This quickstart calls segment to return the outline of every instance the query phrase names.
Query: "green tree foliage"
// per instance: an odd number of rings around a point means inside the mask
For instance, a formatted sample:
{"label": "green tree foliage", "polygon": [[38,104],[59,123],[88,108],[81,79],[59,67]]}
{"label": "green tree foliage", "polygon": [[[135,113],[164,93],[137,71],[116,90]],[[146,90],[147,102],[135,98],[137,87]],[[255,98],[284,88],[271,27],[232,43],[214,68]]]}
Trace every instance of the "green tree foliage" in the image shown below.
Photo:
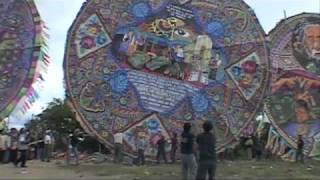
{"label": "green tree foliage", "polygon": [[25,127],[30,130],[31,133],[35,135],[42,134],[43,134],[46,129],[49,129],[56,133],[61,135],[65,135],[72,132],[77,128],[81,128],[79,124],[75,119],[75,115],[74,113],[67,105],[63,100],[59,99],[54,99],[53,101],[49,103],[47,107],[42,113],[38,115],[33,117],[29,122],[25,124]]}
{"label": "green tree foliage", "polygon": [[[55,150],[65,150],[67,141],[69,134],[74,132],[75,129],[82,129],[79,123],[75,118],[75,114],[72,110],[67,104],[66,102],[60,99],[55,99],[49,103],[47,107],[42,113],[32,117],[30,121],[25,124],[25,128],[29,130],[31,134],[33,140],[37,140],[43,138],[46,130],[49,129],[52,131],[55,139]],[[80,144],[80,150],[90,152],[100,151],[99,150],[100,147],[105,152],[110,152],[103,147],[99,146],[100,144],[95,138],[85,135],[85,141]]]}

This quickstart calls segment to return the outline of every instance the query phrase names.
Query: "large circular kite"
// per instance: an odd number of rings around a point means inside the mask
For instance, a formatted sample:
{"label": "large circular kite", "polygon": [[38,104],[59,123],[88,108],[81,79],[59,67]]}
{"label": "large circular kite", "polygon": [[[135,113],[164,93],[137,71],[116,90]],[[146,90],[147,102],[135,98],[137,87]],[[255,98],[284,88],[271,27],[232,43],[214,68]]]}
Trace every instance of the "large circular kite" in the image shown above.
{"label": "large circular kite", "polygon": [[32,0],[6,0],[0,2],[0,77],[0,114],[1,117],[7,117],[13,110],[20,101],[21,103],[21,112],[25,112],[35,100],[36,93],[32,85],[37,79],[42,77],[39,72],[41,70],[39,66],[41,62],[47,61],[44,47],[43,24],[38,13],[36,6]]}
{"label": "large circular kite", "polygon": [[265,41],[265,34],[251,9],[243,1],[237,0],[197,1],[184,0],[89,0],[83,7],[69,32],[64,65],[68,96],[75,111],[82,125],[106,144],[111,146],[113,141],[112,136],[115,132],[123,132],[125,136],[125,151],[130,154],[135,154],[135,139],[140,136],[145,136],[150,143],[146,151],[149,156],[154,156],[156,152],[156,143],[161,133],[168,139],[172,136],[172,132],[181,133],[183,123],[188,122],[193,123],[196,132],[206,119],[214,122],[218,139],[218,150],[222,150],[227,145],[234,142],[236,138],[250,122],[262,100],[267,83],[268,73],[268,57]]}
{"label": "large circular kite", "polygon": [[312,156],[320,155],[320,90],[320,14],[311,14],[303,13],[281,21],[270,33],[271,47],[272,76],[270,96],[267,101],[267,113],[273,125],[279,133],[286,141],[280,143],[283,147],[287,146],[296,147],[298,135],[302,135],[305,142],[305,154]]}

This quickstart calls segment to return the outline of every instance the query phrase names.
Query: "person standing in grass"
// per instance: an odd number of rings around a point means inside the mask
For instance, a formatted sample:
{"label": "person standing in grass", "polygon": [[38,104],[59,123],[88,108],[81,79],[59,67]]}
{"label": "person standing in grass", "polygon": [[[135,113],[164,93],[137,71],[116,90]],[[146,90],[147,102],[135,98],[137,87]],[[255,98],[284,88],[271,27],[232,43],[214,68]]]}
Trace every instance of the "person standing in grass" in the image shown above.
{"label": "person standing in grass", "polygon": [[304,161],[304,157],[303,157],[304,155],[303,154],[304,142],[302,138],[302,135],[298,135],[297,145],[296,158],[295,157],[296,161],[296,162],[301,161],[303,163]]}
{"label": "person standing in grass", "polygon": [[194,180],[196,176],[197,172],[197,166],[196,159],[194,153],[194,144],[195,136],[190,132],[191,130],[191,124],[189,123],[185,123],[183,127],[183,131],[181,135],[181,152],[182,170],[183,180]]}
{"label": "person standing in grass", "polygon": [[196,141],[198,145],[199,151],[199,163],[197,175],[196,180],[205,180],[208,173],[209,180],[214,180],[215,178],[216,165],[217,163],[216,152],[215,147],[216,149],[216,139],[215,135],[211,132],[213,128],[212,122],[207,121],[203,123],[203,128],[204,132],[198,135]]}
{"label": "person standing in grass", "polygon": [[136,142],[136,146],[138,153],[137,161],[138,165],[143,165],[141,166],[145,165],[145,150],[147,147],[147,142],[145,133],[141,132],[139,133],[138,134],[137,140]]}
{"label": "person standing in grass", "polygon": [[49,130],[46,130],[44,137],[44,159],[46,162],[50,162],[51,155],[52,141],[51,130],[47,129]]}
{"label": "person standing in grass", "polygon": [[114,161],[116,163],[122,163],[123,157],[122,151],[123,145],[123,136],[124,136],[122,132],[116,132],[118,133],[114,134]]}
{"label": "person standing in grass", "polygon": [[170,154],[171,156],[171,162],[174,163],[176,162],[176,152],[178,147],[176,146],[178,146],[178,142],[177,133],[175,132],[172,133],[173,137],[171,139],[171,150]]}
{"label": "person standing in grass", "polygon": [[157,142],[158,149],[157,154],[157,164],[160,164],[160,157],[162,157],[167,165],[167,161],[165,148],[166,144],[166,140],[163,134],[160,134],[160,138]]}

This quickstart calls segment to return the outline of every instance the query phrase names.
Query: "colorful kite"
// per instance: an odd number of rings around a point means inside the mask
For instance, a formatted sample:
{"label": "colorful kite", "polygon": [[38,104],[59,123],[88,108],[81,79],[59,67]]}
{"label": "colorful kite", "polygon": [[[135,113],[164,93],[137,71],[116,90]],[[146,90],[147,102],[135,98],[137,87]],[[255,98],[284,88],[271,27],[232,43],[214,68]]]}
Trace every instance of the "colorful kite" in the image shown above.
{"label": "colorful kite", "polygon": [[0,77],[1,75],[0,84],[0,116],[3,118],[9,116],[12,111],[16,108],[16,112],[19,114],[23,114],[27,111],[38,96],[38,95],[33,86],[37,81],[43,81],[41,73],[49,63],[46,53],[46,47],[45,42],[47,35],[44,31],[44,24],[41,20],[36,7],[32,0],[6,0],[0,2]]}
{"label": "colorful kite", "polygon": [[272,78],[269,95],[266,105],[267,114],[274,128],[269,136],[271,140],[268,145],[275,152],[286,157],[293,157],[294,153],[292,153],[296,148],[297,136],[301,134],[305,142],[304,153],[311,157],[320,156],[320,151],[320,86],[320,15],[303,13],[283,20],[270,32],[271,47],[270,52],[272,67]]}
{"label": "colorful kite", "polygon": [[124,150],[129,154],[134,154],[136,150],[135,144],[136,138],[142,134],[150,142],[146,152],[149,157],[154,157],[156,152],[156,143],[162,133],[168,140],[174,132],[181,134],[183,123],[188,122],[193,123],[195,132],[200,132],[202,123],[207,120],[212,121],[215,125],[218,138],[218,151],[235,142],[245,129],[249,132],[252,128],[248,126],[263,99],[268,80],[268,55],[265,40],[265,34],[252,10],[242,0],[227,0],[205,1],[183,0],[90,0],[85,3],[69,31],[64,64],[67,91],[71,106],[76,113],[77,118],[85,129],[112,148],[113,134],[120,131],[124,133],[126,145]]}

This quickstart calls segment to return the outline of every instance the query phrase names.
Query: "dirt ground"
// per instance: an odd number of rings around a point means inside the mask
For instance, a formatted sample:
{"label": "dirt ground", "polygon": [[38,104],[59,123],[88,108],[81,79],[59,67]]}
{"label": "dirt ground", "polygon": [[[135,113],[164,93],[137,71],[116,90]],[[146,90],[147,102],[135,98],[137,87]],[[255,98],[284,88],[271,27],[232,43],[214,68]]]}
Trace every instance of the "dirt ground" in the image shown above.
{"label": "dirt ground", "polygon": [[[28,161],[28,167],[23,169],[14,167],[12,164],[0,165],[0,180],[21,179],[30,179],[34,180],[39,179],[65,179],[69,180],[82,179],[96,179],[115,180],[119,179],[138,180],[179,179],[181,178],[181,170],[179,164],[171,165],[151,165],[139,167],[135,166],[116,165],[108,163],[98,164],[82,164],[78,166],[67,166],[61,163],[55,162],[48,163],[36,161]],[[320,179],[320,162],[310,162],[303,164],[278,161],[264,161],[260,162],[250,161],[237,161],[233,162],[218,162],[217,179],[230,179],[234,180],[247,179],[306,179],[315,180]]]}

